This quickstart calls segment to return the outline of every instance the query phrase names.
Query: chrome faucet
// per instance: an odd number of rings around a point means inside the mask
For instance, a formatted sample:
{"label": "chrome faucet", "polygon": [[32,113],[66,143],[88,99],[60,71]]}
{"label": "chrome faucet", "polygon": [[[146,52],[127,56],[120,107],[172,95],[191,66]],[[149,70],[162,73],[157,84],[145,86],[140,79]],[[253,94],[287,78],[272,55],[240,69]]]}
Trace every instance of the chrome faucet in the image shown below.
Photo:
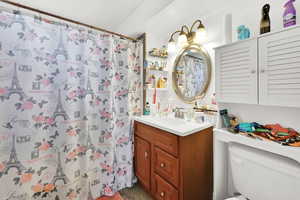
{"label": "chrome faucet", "polygon": [[184,115],[183,108],[180,108],[176,107],[175,110],[175,118],[177,118],[184,119]]}

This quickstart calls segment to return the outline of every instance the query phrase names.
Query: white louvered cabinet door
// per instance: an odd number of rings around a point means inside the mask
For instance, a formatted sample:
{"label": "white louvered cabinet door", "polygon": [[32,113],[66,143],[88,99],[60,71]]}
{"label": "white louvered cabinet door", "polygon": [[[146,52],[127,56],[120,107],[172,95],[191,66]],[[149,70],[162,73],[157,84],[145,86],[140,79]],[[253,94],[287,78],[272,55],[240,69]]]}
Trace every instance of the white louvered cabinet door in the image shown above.
{"label": "white louvered cabinet door", "polygon": [[300,107],[300,27],[295,28],[284,31],[259,38],[259,91],[259,103],[265,105],[289,106],[296,107]]}
{"label": "white louvered cabinet door", "polygon": [[257,38],[239,42],[224,46],[216,49],[216,94],[218,102],[239,103],[258,104],[258,98],[257,83],[258,79],[257,70]]}

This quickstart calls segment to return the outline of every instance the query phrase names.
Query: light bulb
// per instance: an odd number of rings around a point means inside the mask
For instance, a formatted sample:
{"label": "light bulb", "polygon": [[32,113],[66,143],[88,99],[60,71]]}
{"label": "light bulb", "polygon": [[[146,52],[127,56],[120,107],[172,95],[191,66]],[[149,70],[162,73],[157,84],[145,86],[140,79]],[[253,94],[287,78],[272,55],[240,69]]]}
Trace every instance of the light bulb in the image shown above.
{"label": "light bulb", "polygon": [[194,39],[196,43],[200,43],[205,41],[206,39],[206,30],[203,28],[199,28],[196,33],[195,38],[196,39]]}
{"label": "light bulb", "polygon": [[176,45],[174,39],[173,41],[169,41],[168,46],[168,53],[172,53],[175,52],[176,48]]}
{"label": "light bulb", "polygon": [[178,46],[181,47],[187,44],[187,38],[185,34],[183,33],[181,33],[178,38]]}

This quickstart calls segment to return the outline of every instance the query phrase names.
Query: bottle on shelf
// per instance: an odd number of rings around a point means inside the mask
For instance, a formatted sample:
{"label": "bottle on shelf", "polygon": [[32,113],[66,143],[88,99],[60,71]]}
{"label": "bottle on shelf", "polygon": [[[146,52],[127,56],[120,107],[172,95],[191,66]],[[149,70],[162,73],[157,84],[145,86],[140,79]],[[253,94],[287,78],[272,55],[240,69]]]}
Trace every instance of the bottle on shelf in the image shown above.
{"label": "bottle on shelf", "polygon": [[269,14],[270,9],[270,5],[269,4],[265,4],[263,7],[262,12],[262,17],[260,25],[260,34],[262,34],[267,33],[271,31],[271,24]]}
{"label": "bottle on shelf", "polygon": [[283,16],[283,23],[284,27],[288,27],[291,26],[296,25],[296,10],[293,4],[294,1],[295,3],[295,0],[288,0],[288,1],[284,6],[285,10]]}
{"label": "bottle on shelf", "polygon": [[149,102],[146,102],[144,113],[144,115],[150,115],[150,106]]}
{"label": "bottle on shelf", "polygon": [[151,82],[152,88],[156,88],[156,79],[155,75],[152,75],[151,78]]}

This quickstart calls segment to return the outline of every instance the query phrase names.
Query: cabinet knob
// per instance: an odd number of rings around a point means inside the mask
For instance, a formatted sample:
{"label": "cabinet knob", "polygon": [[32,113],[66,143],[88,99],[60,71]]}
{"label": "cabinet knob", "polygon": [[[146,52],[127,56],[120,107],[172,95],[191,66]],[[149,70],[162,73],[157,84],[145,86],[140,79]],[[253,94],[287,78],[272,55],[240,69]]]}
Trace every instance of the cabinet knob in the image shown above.
{"label": "cabinet knob", "polygon": [[163,193],[162,191],[160,194],[161,197],[164,197],[165,195],[164,191]]}
{"label": "cabinet knob", "polygon": [[148,157],[148,152],[144,152],[146,153],[144,155],[147,160]]}
{"label": "cabinet knob", "polygon": [[251,70],[251,73],[254,74],[256,73],[256,70]]}
{"label": "cabinet knob", "polygon": [[162,162],[160,165],[161,168],[164,168],[165,166],[164,162],[163,164]]}
{"label": "cabinet knob", "polygon": [[260,69],[262,70],[259,72],[264,73],[267,71],[265,69]]}

